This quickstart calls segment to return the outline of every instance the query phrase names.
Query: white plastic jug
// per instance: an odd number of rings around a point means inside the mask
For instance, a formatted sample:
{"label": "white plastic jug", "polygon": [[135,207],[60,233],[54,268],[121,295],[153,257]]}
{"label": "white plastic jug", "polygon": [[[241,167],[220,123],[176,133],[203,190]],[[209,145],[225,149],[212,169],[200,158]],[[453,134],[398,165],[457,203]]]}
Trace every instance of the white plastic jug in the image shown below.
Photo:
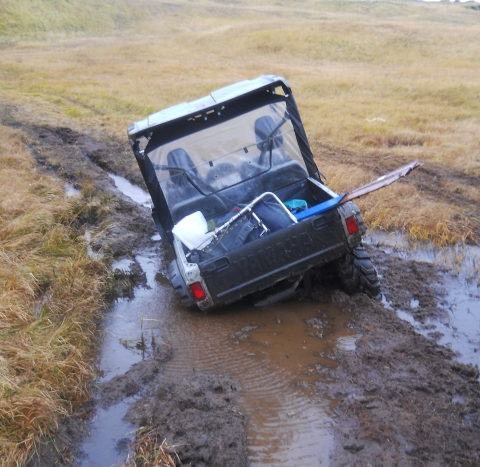
{"label": "white plastic jug", "polygon": [[202,212],[197,211],[180,220],[172,229],[172,233],[190,250],[194,249],[200,245],[203,247],[209,244],[213,237],[213,232],[208,232],[208,227],[207,222]]}

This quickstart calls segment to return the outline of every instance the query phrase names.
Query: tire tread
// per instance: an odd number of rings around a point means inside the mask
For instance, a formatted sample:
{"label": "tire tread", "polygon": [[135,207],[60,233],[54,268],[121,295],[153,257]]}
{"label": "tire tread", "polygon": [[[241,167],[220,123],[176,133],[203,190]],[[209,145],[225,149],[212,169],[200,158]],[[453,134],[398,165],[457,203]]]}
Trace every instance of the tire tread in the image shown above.
{"label": "tire tread", "polygon": [[372,298],[377,299],[381,298],[381,288],[380,283],[376,269],[371,260],[370,256],[363,246],[364,245],[360,245],[346,254],[336,262],[336,271],[342,286],[346,293],[350,295],[360,292],[365,293]]}

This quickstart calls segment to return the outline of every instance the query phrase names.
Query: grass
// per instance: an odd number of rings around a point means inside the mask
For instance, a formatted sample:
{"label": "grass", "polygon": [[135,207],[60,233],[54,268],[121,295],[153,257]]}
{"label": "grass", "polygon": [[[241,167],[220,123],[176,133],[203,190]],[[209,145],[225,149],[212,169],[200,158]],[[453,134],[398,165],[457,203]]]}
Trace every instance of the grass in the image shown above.
{"label": "grass", "polygon": [[[431,240],[437,245],[445,245],[457,243],[470,243],[476,239],[467,216],[462,219],[462,210],[455,206],[440,199],[430,199],[420,192],[414,184],[407,184],[397,183],[365,197],[355,200],[361,209],[365,221],[370,229],[380,229],[390,231],[400,231],[409,233],[410,238],[421,241]],[[374,179],[370,171],[364,170],[357,165],[353,171],[351,164],[345,164],[329,163],[324,173],[329,183],[339,193],[346,193],[353,187],[361,185]],[[478,196],[477,190],[470,188],[474,197]]]}
{"label": "grass", "polygon": [[386,151],[393,156],[407,156],[437,163],[475,176],[479,175],[480,86],[478,82],[480,36],[479,13],[461,4],[431,4],[403,2],[312,2],[264,2],[260,5],[249,0],[231,3],[205,2],[151,2],[151,14],[141,23],[134,23],[101,36],[68,37],[59,33],[54,40],[24,41],[9,46],[0,53],[0,87],[10,99],[34,98],[40,103],[46,101],[62,116],[70,117],[86,126],[101,123],[112,133],[123,139],[128,124],[158,109],[203,95],[222,85],[268,72],[285,75],[292,85],[312,144],[318,141],[362,154]]}
{"label": "grass", "polygon": [[133,455],[128,457],[124,467],[175,467],[175,462],[170,454],[171,450],[165,440],[160,443],[154,430],[147,427],[142,427],[137,430],[135,440],[133,447]]}
{"label": "grass", "polygon": [[39,37],[46,38],[58,33],[69,34],[103,34],[127,27],[133,23],[141,17],[141,2],[138,2],[140,9],[135,8],[133,4],[122,0],[83,0],[82,2],[65,0],[30,0],[26,1],[0,0],[1,19],[0,24],[0,36],[18,39],[18,37]]}
{"label": "grass", "polygon": [[1,125],[2,137],[0,144],[0,282],[1,286],[0,317],[0,465],[24,465],[41,436],[54,432],[60,419],[69,413],[87,397],[87,384],[94,371],[89,363],[94,355],[95,329],[102,297],[105,271],[103,263],[90,259],[86,253],[83,237],[74,226],[86,209],[82,201],[65,199],[63,183],[37,172],[33,161],[23,142],[24,136],[19,132]]}
{"label": "grass", "polygon": [[[398,183],[359,201],[369,227],[404,231],[414,238],[431,240],[437,244],[479,242],[480,199],[480,121],[480,13],[466,4],[393,1],[240,0],[233,2],[203,0],[170,2],[159,0],[20,0],[0,0],[0,102],[23,108],[30,123],[73,127],[126,141],[126,126],[156,110],[204,95],[221,86],[269,72],[287,77],[294,91],[317,163],[334,190],[342,193],[376,177],[389,163],[420,159],[431,170],[438,166],[458,176],[436,181],[446,193],[459,193],[470,209],[450,198],[424,190],[413,174],[409,183]],[[86,381],[91,373],[89,345],[99,307],[105,274],[102,264],[85,256],[85,243],[76,230],[78,218],[94,221],[103,215],[104,203],[94,199],[93,187],[85,186],[83,202],[64,200],[62,184],[37,173],[19,133],[3,126],[0,147],[0,278],[2,289],[0,312],[2,331],[0,339],[0,456],[7,465],[22,464],[40,435],[55,429],[56,422],[86,395]]]}

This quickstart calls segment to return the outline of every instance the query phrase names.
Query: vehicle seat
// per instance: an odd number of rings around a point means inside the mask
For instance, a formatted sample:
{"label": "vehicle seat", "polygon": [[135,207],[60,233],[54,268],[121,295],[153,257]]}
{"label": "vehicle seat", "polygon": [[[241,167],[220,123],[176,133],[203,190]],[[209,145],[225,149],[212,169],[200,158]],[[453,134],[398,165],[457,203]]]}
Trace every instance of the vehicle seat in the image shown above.
{"label": "vehicle seat", "polygon": [[[177,148],[177,149],[170,151],[167,156],[167,162],[168,166],[177,167],[187,170],[195,176],[197,176],[198,172],[192,160],[186,151],[182,148]],[[170,175],[172,182],[178,185],[182,185],[184,181],[183,173],[178,171],[173,170],[169,170]]]}
{"label": "vehicle seat", "polygon": [[[173,183],[176,187],[169,190],[169,204],[175,206],[183,201],[188,200],[198,195],[197,191],[195,189],[187,180],[184,172],[169,169],[170,177],[169,183]],[[182,148],[178,148],[169,152],[167,156],[167,165],[173,167],[178,167],[182,169],[188,170],[191,175],[195,176],[197,171],[192,160],[186,151]]]}
{"label": "vehicle seat", "polygon": [[217,193],[207,194],[212,190],[201,178],[192,160],[186,151],[181,147],[171,151],[167,155],[167,162],[168,166],[181,168],[187,170],[191,179],[193,179],[198,188],[195,188],[187,179],[181,171],[170,170],[170,181],[177,186],[174,190],[169,190],[169,196],[168,201],[171,208],[173,218],[175,222],[184,217],[196,211],[201,211],[206,219],[208,219],[225,211],[231,209],[230,202],[221,198]]}
{"label": "vehicle seat", "polygon": [[[270,150],[269,141],[265,140],[272,132],[278,124],[276,124],[271,116],[264,116],[257,119],[254,126],[257,145],[257,147],[261,152],[265,152]],[[277,130],[273,136],[273,149],[280,147],[283,143],[283,137],[280,133],[280,130]]]}

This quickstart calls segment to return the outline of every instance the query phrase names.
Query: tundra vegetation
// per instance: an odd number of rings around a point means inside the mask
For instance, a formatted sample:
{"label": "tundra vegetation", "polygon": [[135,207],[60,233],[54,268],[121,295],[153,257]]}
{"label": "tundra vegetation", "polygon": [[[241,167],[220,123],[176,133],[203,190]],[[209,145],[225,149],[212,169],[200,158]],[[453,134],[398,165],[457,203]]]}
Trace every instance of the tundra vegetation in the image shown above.
{"label": "tundra vegetation", "polygon": [[[421,159],[426,174],[438,174],[426,181],[417,175],[358,201],[369,227],[403,232],[416,239],[432,241],[438,245],[463,242],[478,244],[480,233],[480,80],[480,12],[469,4],[395,1],[267,0],[212,1],[110,0],[0,0],[0,102],[24,107],[32,122],[75,128],[124,142],[126,125],[164,107],[202,96],[221,86],[269,72],[285,76],[292,85],[319,168],[334,191],[345,192],[413,159]],[[0,342],[0,458],[5,464],[23,463],[33,451],[39,437],[54,432],[57,421],[84,400],[92,372],[90,343],[104,292],[106,271],[102,263],[87,257],[81,234],[81,212],[94,202],[87,185],[80,200],[64,200],[62,183],[35,169],[24,134],[3,126],[0,144],[0,311],[2,334]],[[131,171],[138,170],[132,156]]]}
{"label": "tundra vegetation", "polygon": [[86,252],[84,238],[79,229],[82,217],[89,214],[88,196],[77,200],[66,199],[63,183],[37,171],[21,132],[1,125],[2,137],[0,144],[0,331],[0,453],[1,463],[7,465],[23,465],[31,454],[39,437],[53,433],[59,420],[88,396],[87,384],[93,372],[92,364],[95,330],[101,304],[106,269],[103,263],[90,259]]}

